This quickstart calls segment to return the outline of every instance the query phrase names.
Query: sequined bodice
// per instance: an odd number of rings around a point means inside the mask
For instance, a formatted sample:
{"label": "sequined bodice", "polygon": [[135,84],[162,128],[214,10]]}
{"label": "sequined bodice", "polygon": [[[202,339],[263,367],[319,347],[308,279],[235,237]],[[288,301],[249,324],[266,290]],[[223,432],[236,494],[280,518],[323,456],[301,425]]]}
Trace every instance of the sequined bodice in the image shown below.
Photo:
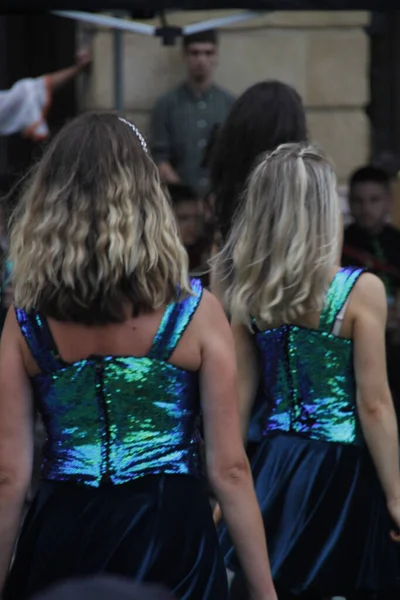
{"label": "sequined bodice", "polygon": [[105,482],[120,484],[148,474],[185,474],[199,476],[201,471],[198,444],[199,397],[197,373],[186,371],[167,362],[186,328],[200,301],[202,290],[199,280],[192,280],[193,296],[167,307],[150,352],[145,357],[94,356],[72,363],[66,363],[59,358],[46,321],[38,314],[16,310],[17,318],[33,356],[41,369],[41,374],[31,379],[36,402],[43,419],[47,435],[42,471],[43,479],[72,481],[96,487]]}
{"label": "sequined bodice", "polygon": [[353,363],[353,341],[333,335],[332,330],[337,317],[344,306],[351,290],[362,270],[351,268],[344,268],[337,273],[328,291],[318,330],[313,330],[292,325],[285,325],[278,328],[255,332],[255,338],[262,357],[265,403],[265,412],[258,417],[263,421],[260,425],[265,436],[275,432],[290,432],[313,439],[348,444],[361,444],[362,440],[356,408],[356,390]]}

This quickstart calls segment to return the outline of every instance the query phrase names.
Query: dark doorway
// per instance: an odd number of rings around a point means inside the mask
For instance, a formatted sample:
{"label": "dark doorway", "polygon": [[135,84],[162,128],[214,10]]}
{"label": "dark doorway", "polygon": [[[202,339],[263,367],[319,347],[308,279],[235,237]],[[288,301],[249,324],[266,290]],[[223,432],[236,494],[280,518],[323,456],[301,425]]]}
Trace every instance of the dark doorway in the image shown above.
{"label": "dark doorway", "polygon": [[400,168],[400,11],[372,13],[371,23],[368,29],[370,37],[370,90],[371,98],[368,110],[371,122],[371,139],[372,159],[393,173],[397,172]]}
{"label": "dark doorway", "polygon": [[[27,77],[35,77],[61,69],[71,65],[75,61],[76,43],[76,26],[75,21],[54,16],[45,13],[37,14],[3,14],[0,18],[0,83],[1,89],[6,89],[18,80]],[[20,134],[1,139],[0,158],[0,174],[13,173],[16,177],[26,172],[34,159],[41,151],[40,145],[24,139]],[[61,126],[65,120],[75,115],[77,110],[75,94],[75,86],[72,81],[61,93],[54,95],[48,117],[50,129],[54,130]]]}

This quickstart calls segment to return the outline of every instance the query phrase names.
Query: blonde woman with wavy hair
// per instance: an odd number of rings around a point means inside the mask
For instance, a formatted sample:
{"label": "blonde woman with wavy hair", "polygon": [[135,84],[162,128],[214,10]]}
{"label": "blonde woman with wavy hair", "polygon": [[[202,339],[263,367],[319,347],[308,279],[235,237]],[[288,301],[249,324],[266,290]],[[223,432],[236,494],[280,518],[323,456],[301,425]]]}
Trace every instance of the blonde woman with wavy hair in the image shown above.
{"label": "blonde woman with wavy hair", "polygon": [[[378,278],[355,267],[340,268],[338,260],[342,237],[340,211],[333,168],[323,153],[312,145],[285,144],[261,158],[250,176],[246,192],[225,246],[215,260],[214,269],[223,289],[226,310],[231,316],[239,373],[239,392],[242,433],[246,437],[253,403],[261,384],[262,404],[256,416],[261,438],[251,462],[256,491],[269,541],[271,568],[280,600],[297,598],[320,599],[336,595],[345,596],[346,600],[397,597],[400,591],[399,534],[392,530],[400,527],[400,484],[397,425],[385,369],[385,337],[386,301],[383,286]],[[228,533],[222,524],[220,538],[227,566],[236,572],[231,598],[247,598],[241,583],[241,570]]]}
{"label": "blonde woman with wavy hair", "polygon": [[[181,600],[225,600],[228,593],[226,574],[204,482],[199,439],[199,420],[202,413],[205,439],[206,470],[239,553],[252,600],[276,600],[259,509],[241,437],[236,395],[236,367],[232,335],[221,305],[195,279],[188,280],[187,256],[179,240],[171,208],[162,191],[156,167],[148,153],[145,141],[134,125],[113,114],[88,113],[67,124],[50,145],[27,183],[12,223],[11,250],[15,304],[8,313],[0,347],[0,592],[5,582],[2,598],[22,600],[61,579],[105,572],[164,585]],[[47,437],[43,455],[40,487],[23,526],[12,567],[7,576],[32,467],[34,409],[42,416]]]}

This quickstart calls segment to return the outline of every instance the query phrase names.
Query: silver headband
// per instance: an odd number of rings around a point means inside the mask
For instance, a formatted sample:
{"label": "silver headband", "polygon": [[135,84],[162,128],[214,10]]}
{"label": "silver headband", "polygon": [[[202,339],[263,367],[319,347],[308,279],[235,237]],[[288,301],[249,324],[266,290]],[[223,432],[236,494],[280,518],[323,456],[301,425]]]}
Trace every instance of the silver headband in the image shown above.
{"label": "silver headband", "polygon": [[127,120],[119,116],[119,120],[129,126],[133,131],[139,140],[142,147],[145,152],[148,153],[148,148],[145,140],[143,136],[134,124]]}

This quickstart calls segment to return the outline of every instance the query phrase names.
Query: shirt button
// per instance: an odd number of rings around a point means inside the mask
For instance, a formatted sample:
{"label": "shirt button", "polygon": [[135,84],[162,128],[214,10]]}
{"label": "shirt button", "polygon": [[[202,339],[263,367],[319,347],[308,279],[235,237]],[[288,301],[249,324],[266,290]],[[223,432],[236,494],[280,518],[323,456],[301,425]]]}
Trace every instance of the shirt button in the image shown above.
{"label": "shirt button", "polygon": [[207,126],[207,122],[203,119],[204,120],[199,120],[197,123],[198,127],[203,129],[204,128]]}
{"label": "shirt button", "polygon": [[205,147],[207,144],[207,140],[205,139],[200,139],[197,144],[199,148],[205,148]]}
{"label": "shirt button", "polygon": [[204,110],[206,107],[206,103],[204,101],[200,101],[197,103],[197,107],[202,110]]}

